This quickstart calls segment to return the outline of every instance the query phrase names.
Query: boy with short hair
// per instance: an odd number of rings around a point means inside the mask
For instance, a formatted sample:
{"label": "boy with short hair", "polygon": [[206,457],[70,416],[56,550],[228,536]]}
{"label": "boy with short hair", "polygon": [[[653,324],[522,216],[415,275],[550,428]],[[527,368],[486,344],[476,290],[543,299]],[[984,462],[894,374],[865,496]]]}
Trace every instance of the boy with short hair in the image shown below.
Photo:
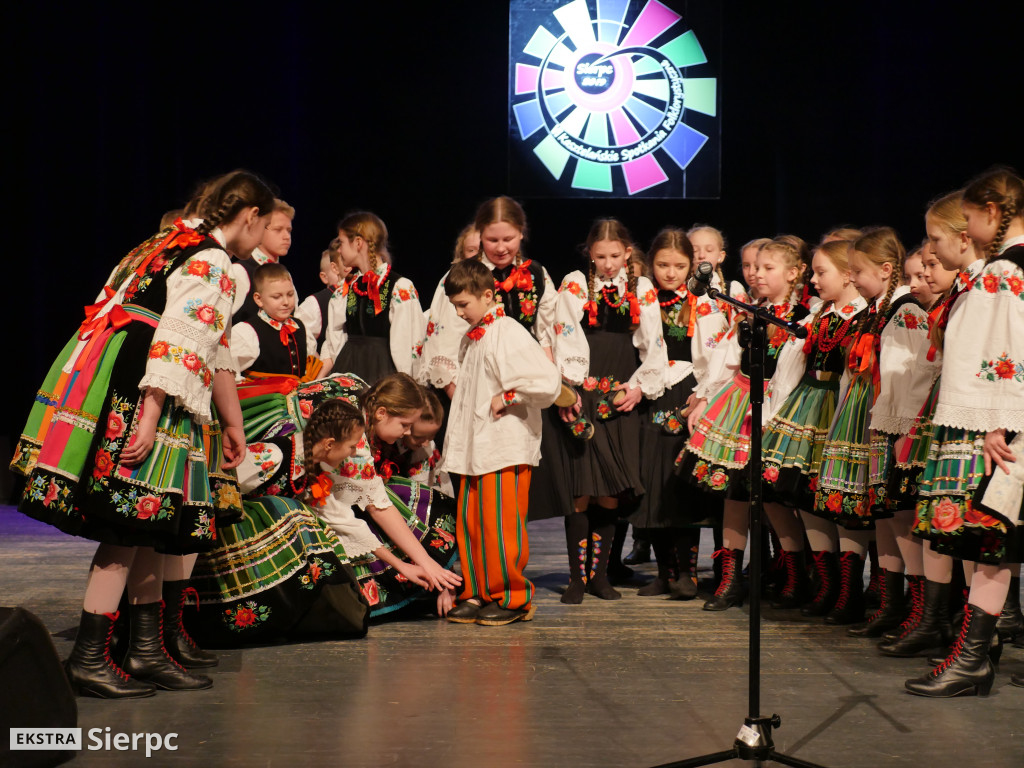
{"label": "boy with short hair", "polygon": [[257,268],[253,274],[253,300],[259,311],[251,321],[237,323],[232,327],[231,348],[241,379],[252,379],[270,375],[285,375],[307,380],[320,370],[308,356],[306,331],[301,322],[292,317],[296,302],[296,295],[291,276],[287,268],[277,262],[270,262]]}
{"label": "boy with short hair", "polygon": [[530,470],[540,461],[541,409],[551,405],[560,391],[560,374],[536,341],[518,322],[505,316],[501,303],[495,302],[493,274],[480,262],[468,260],[454,264],[445,281],[445,292],[459,316],[471,326],[460,347],[460,376],[453,398],[440,468],[463,476],[458,497],[457,538],[464,579],[461,603],[448,613],[449,621],[494,626],[532,619],[534,587],[524,574],[529,555],[526,525]]}
{"label": "boy with short hair", "polygon": [[342,284],[342,277],[338,265],[332,258],[332,249],[336,242],[335,240],[328,249],[324,250],[321,257],[319,276],[325,287],[305,298],[295,311],[295,315],[306,327],[308,348],[318,355],[326,336],[329,300]]}
{"label": "boy with short hair", "polygon": [[244,260],[232,259],[232,277],[236,283],[236,296],[233,308],[233,317],[234,323],[254,320],[258,309],[252,298],[253,279],[255,271],[264,264],[277,263],[288,253],[291,243],[292,224],[295,216],[295,209],[283,200],[276,198],[271,218],[260,244],[253,252],[251,258]]}

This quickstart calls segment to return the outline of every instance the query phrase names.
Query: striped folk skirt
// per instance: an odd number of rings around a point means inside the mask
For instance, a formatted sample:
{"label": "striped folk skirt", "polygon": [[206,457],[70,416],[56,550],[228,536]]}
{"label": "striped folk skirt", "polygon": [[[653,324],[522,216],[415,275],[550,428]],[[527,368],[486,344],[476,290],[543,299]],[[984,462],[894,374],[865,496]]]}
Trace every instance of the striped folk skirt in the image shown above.
{"label": "striped folk skirt", "polygon": [[818,487],[812,512],[851,529],[868,529],[873,527],[869,496],[869,470],[872,436],[868,426],[870,409],[874,400],[874,387],[870,377],[858,376],[852,379],[845,396],[837,410],[825,441],[820,467]]}
{"label": "striped folk skirt", "polygon": [[836,410],[839,385],[838,375],[821,372],[812,372],[805,376],[763,431],[763,478],[765,498],[797,509],[808,510],[813,508],[820,467],[828,433]]}
{"label": "striped folk skirt", "polygon": [[926,464],[921,476],[914,534],[930,540],[934,550],[960,558],[988,564],[1000,564],[1007,561],[1020,562],[1022,527],[1011,528],[997,518],[975,509],[971,502],[985,474],[983,452],[985,433],[948,426],[935,426]]}
{"label": "striped folk skirt", "polygon": [[285,497],[268,496],[244,501],[244,517],[235,524],[221,528],[219,547],[199,557],[192,575],[192,585],[198,592],[198,611],[185,611],[188,628],[202,644],[221,647],[309,636],[360,637],[366,634],[369,609],[356,584],[356,576],[334,531],[301,502]]}
{"label": "striped folk skirt", "polygon": [[731,382],[711,399],[684,449],[676,459],[677,472],[704,491],[734,494],[738,489],[734,486],[746,484],[745,469],[749,459],[751,434],[749,377],[739,372]]}

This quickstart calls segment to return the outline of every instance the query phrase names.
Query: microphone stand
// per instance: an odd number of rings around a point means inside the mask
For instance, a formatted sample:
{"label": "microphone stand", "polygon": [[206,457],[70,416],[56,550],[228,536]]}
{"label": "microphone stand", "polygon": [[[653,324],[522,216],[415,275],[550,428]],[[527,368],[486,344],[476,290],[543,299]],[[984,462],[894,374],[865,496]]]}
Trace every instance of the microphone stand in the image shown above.
{"label": "microphone stand", "polygon": [[[745,312],[751,318],[740,323],[740,343],[748,349],[751,419],[751,445],[748,466],[750,486],[750,564],[748,695],[748,713],[731,749],[665,764],[657,768],[693,768],[738,759],[752,761],[759,767],[767,760],[798,768],[824,768],[819,765],[777,752],[772,739],[772,729],[780,727],[781,719],[776,713],[768,717],[760,715],[760,650],[762,511],[762,407],[764,395],[764,368],[767,323],[778,326],[797,338],[805,338],[808,330],[799,324],[778,318],[769,310],[737,300],[708,285],[707,292],[709,297],[723,301]],[[696,288],[707,284],[698,277]]]}

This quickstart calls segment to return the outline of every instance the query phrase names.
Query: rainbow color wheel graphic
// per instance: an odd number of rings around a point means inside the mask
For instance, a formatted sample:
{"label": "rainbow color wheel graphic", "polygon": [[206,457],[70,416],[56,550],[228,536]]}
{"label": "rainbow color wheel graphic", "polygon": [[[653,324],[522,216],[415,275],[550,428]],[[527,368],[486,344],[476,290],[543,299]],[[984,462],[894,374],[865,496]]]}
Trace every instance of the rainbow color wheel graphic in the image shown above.
{"label": "rainbow color wheel graphic", "polygon": [[681,15],[657,0],[640,3],[630,0],[573,0],[554,9],[544,24],[538,25],[521,51],[512,50],[511,113],[520,141],[529,143],[537,160],[556,181],[565,178],[573,189],[601,195],[615,193],[617,186],[631,196],[666,183],[674,169],[685,170],[710,138],[685,122],[689,112],[716,117],[718,83],[715,77],[686,77],[682,71],[708,62],[694,31],[685,29]]}

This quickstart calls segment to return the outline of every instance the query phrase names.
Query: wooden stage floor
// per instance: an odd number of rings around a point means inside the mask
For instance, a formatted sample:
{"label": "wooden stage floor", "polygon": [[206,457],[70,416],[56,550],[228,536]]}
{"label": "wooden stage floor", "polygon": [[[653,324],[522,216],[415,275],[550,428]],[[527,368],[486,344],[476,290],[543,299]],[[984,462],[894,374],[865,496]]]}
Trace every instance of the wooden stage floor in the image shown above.
{"label": "wooden stage floor", "polygon": [[[532,557],[529,572],[539,587],[536,620],[495,629],[428,619],[375,625],[364,640],[279,645],[222,651],[212,690],[190,693],[166,693],[133,702],[78,698],[81,728],[179,734],[177,751],[156,753],[149,761],[138,752],[82,751],[72,764],[104,766],[437,766],[648,766],[730,748],[747,712],[747,610],[703,613],[701,603],[637,597],[635,588],[623,588],[623,600],[608,603],[589,596],[581,606],[563,606],[558,599],[568,577],[561,520],[530,524]],[[1024,650],[1007,647],[990,697],[931,701],[904,693],[903,679],[927,672],[925,660],[882,658],[871,641],[848,638],[844,630],[766,607],[763,624],[762,714],[780,713],[783,726],[774,733],[777,750],[833,768],[897,766],[1020,768],[1024,763],[1024,689],[1009,686],[1009,673],[1024,671]],[[0,508],[0,605],[25,607],[45,622],[62,657],[69,653],[93,543],[64,536],[5,507]],[[702,567],[709,566],[710,541],[702,545]]]}

